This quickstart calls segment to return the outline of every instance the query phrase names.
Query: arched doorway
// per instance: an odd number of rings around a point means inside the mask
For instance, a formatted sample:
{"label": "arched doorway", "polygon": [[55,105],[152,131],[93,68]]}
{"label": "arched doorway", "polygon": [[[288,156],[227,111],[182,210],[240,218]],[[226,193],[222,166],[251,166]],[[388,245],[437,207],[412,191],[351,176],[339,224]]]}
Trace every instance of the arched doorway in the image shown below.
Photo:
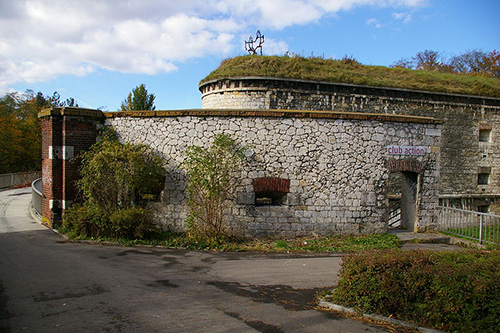
{"label": "arched doorway", "polygon": [[390,227],[398,227],[413,232],[418,230],[418,215],[420,199],[421,185],[421,176],[424,169],[424,164],[415,159],[401,160],[390,159],[389,162],[389,170],[390,174],[388,195],[389,199],[388,212],[389,219],[388,223]]}

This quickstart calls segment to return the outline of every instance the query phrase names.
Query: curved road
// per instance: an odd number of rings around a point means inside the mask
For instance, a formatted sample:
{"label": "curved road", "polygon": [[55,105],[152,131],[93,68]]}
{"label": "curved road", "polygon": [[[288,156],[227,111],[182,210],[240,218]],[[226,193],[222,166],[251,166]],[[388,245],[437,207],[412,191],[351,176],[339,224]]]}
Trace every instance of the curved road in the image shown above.
{"label": "curved road", "polygon": [[231,253],[214,253],[157,248],[137,248],[69,243],[58,235],[35,222],[28,214],[31,188],[0,191],[0,332],[258,332],[378,332],[387,330],[370,324],[348,319],[315,309],[315,295],[335,283],[341,260],[341,256],[304,256]]}

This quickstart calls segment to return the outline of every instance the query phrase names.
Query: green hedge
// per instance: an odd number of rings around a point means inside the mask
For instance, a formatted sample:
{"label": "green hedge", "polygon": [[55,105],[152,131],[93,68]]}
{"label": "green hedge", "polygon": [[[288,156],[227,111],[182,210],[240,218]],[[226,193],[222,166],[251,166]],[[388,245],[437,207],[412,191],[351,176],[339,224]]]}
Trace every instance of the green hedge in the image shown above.
{"label": "green hedge", "polygon": [[366,252],[350,255],[344,260],[339,283],[332,296],[333,302],[357,309],[365,313],[374,313],[407,321],[423,326],[453,332],[500,332],[500,251],[490,252],[475,250],[459,252],[443,252],[391,250],[385,251]]}
{"label": "green hedge", "polygon": [[117,209],[111,212],[105,212],[98,205],[87,203],[82,205],[78,204],[74,205],[66,210],[62,226],[64,231],[72,238],[86,238],[90,237],[99,238],[110,238],[141,239],[152,237],[158,233],[159,229],[152,220],[150,211],[146,208],[138,207],[132,207]]}

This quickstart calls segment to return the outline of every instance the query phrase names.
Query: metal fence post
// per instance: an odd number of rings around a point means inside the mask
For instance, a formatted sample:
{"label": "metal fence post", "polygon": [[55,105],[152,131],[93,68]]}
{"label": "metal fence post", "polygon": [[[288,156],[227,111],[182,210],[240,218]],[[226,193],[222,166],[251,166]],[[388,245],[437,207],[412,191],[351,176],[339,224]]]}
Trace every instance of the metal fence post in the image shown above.
{"label": "metal fence post", "polygon": [[500,244],[500,215],[491,214],[448,207],[443,206],[439,206],[440,211],[438,215],[439,217],[439,230],[446,233],[473,240],[482,244]]}
{"label": "metal fence post", "polygon": [[479,232],[479,243],[482,244],[482,239],[483,223],[483,215],[480,215]]}

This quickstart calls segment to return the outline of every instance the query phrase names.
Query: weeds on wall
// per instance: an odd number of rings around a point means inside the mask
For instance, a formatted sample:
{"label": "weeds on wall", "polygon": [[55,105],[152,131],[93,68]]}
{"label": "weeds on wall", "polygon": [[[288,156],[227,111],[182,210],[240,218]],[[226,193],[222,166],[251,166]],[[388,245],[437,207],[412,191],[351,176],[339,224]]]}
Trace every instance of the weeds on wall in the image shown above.
{"label": "weeds on wall", "polygon": [[115,133],[110,129],[106,129],[101,133],[99,142],[92,146],[90,150],[80,155],[81,161],[80,175],[81,179],[76,183],[82,198],[81,203],[74,205],[65,211],[62,227],[75,237],[90,237],[143,238],[153,234],[157,231],[146,205],[147,201],[152,198],[156,198],[164,187],[165,170],[160,157],[144,145],[133,145],[129,143],[122,144],[118,140]]}
{"label": "weeds on wall", "polygon": [[227,206],[227,201],[235,185],[235,173],[241,166],[244,160],[244,149],[239,147],[228,135],[221,133],[215,135],[211,146],[207,148],[194,145],[187,148],[185,152],[186,159],[183,165],[188,177],[187,190],[188,201],[190,212],[187,222],[189,238],[206,241],[210,244],[219,244],[228,236],[227,223],[224,217],[224,211]]}

